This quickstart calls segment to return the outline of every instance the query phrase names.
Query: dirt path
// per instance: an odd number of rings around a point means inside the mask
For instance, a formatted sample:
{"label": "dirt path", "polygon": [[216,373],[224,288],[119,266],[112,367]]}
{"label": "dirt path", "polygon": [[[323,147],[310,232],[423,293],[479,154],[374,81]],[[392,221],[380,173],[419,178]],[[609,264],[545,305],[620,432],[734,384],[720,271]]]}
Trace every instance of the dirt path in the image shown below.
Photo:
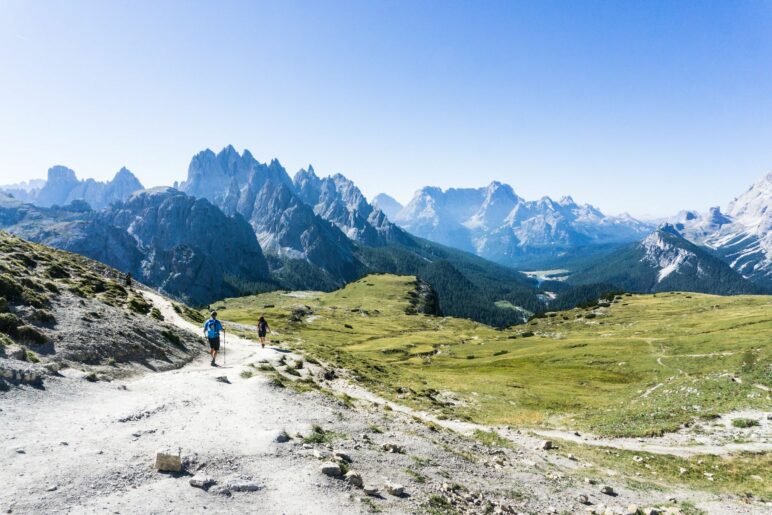
{"label": "dirt path", "polygon": [[[43,391],[27,390],[17,393],[24,398],[0,397],[3,466],[1,471],[0,508],[18,513],[51,513],[58,511],[77,513],[152,513],[253,512],[272,513],[334,513],[343,510],[354,513],[361,511],[344,490],[319,476],[318,462],[277,455],[276,436],[283,430],[308,433],[312,424],[327,424],[334,411],[326,406],[304,406],[302,399],[271,388],[263,377],[239,381],[239,374],[247,364],[276,353],[229,335],[226,340],[227,366],[210,367],[206,357],[178,370],[141,376],[133,380],[108,383],[71,382],[63,378]],[[156,449],[166,444],[182,448],[183,454],[193,460],[192,469],[200,467],[223,484],[230,479],[253,480],[262,487],[256,492],[221,496],[189,486],[188,479],[157,473],[150,468]],[[159,295],[146,293],[170,322],[200,334],[198,328],[181,319]],[[217,376],[227,376],[232,384],[217,382]]]}

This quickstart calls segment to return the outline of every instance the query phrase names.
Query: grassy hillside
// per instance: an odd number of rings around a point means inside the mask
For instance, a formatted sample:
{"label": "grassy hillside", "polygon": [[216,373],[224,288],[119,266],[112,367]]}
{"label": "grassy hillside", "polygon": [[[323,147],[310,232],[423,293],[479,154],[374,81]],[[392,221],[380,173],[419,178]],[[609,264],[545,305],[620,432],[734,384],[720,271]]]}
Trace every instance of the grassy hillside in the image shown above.
{"label": "grassy hillside", "polygon": [[155,369],[172,368],[188,361],[201,352],[200,342],[169,324],[164,323],[162,314],[145,299],[140,288],[125,286],[122,275],[115,270],[84,257],[26,241],[0,231],[0,391],[5,390],[2,376],[18,378],[18,374],[9,371],[36,370],[46,364],[52,372],[63,366],[93,365],[101,368],[105,376],[121,373],[121,365],[138,364]]}
{"label": "grassy hillside", "polygon": [[771,387],[772,297],[756,296],[723,297],[678,293],[620,296],[608,305],[549,314],[528,324],[501,331],[468,320],[407,314],[416,280],[410,276],[372,275],[332,293],[273,293],[224,301],[217,304],[222,319],[251,324],[263,313],[278,333],[273,339],[352,370],[359,381],[388,397],[450,417],[458,417],[486,423],[570,427],[610,435],[639,436],[672,430],[695,417],[708,417],[740,407],[769,408],[769,394],[753,384]]}

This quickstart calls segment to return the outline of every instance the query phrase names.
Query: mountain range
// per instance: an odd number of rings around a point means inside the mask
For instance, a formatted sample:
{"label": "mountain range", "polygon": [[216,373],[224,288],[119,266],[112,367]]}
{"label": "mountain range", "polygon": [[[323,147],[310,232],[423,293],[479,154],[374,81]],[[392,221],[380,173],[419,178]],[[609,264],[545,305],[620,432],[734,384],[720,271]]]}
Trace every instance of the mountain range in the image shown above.
{"label": "mountain range", "polygon": [[557,201],[545,196],[538,200],[528,201],[517,195],[511,186],[495,181],[483,188],[453,188],[446,190],[434,187],[426,187],[419,190],[408,204],[400,209],[398,202],[384,194],[377,197],[378,205],[384,205],[393,215],[394,221],[410,233],[476,254],[482,257],[508,266],[523,267],[547,267],[564,266],[567,260],[601,253],[641,239],[655,227],[628,216],[608,216],[589,204],[578,204],[570,197],[564,197]]}
{"label": "mountain range", "polygon": [[101,209],[115,202],[124,200],[136,191],[143,189],[141,182],[125,167],[120,169],[110,181],[100,182],[93,179],[79,180],[73,170],[63,166],[53,166],[48,170],[47,181],[33,181],[7,187],[1,187],[0,189],[14,196],[16,199],[43,207],[50,207],[56,205],[63,206],[75,201],[86,201],[93,209]]}
{"label": "mountain range", "polygon": [[[339,173],[321,178],[310,164],[291,177],[277,159],[262,164],[249,151],[226,147],[217,153],[207,149],[192,157],[185,180],[169,188],[144,189],[131,172],[122,168],[111,182],[79,181],[72,169],[51,167],[46,183],[17,185],[0,197],[0,227],[34,241],[77,252],[106,263],[193,304],[205,304],[223,297],[278,288],[332,290],[372,272],[418,275],[436,290],[441,312],[501,326],[519,322],[554,305],[567,307],[615,289],[650,292],[677,289],[715,293],[756,293],[770,287],[770,216],[767,209],[772,201],[772,173],[730,204],[726,215],[716,208],[704,215],[683,211],[663,227],[626,216],[607,216],[593,206],[576,203],[572,198],[524,200],[508,185],[496,181],[484,188],[447,189],[423,187],[406,207],[384,193],[369,202],[354,183]],[[567,268],[568,281],[538,280],[518,272],[515,267],[547,268],[559,264]]]}

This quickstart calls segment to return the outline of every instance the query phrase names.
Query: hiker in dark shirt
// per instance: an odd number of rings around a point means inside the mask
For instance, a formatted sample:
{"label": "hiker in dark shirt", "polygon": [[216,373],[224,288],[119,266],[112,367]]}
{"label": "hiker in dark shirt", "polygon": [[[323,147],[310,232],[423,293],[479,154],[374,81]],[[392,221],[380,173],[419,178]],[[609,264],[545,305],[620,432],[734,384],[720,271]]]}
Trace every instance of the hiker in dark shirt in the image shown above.
{"label": "hiker in dark shirt", "polygon": [[257,326],[258,336],[263,349],[265,346],[266,335],[269,330],[270,332],[270,328],[267,322],[263,316],[260,316]]}

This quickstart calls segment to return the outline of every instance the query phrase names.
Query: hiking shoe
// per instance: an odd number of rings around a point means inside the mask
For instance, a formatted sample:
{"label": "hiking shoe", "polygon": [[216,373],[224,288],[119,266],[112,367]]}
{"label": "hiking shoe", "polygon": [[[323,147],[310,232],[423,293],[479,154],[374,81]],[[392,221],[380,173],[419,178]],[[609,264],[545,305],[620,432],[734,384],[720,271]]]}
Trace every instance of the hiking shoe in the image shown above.
{"label": "hiking shoe", "polygon": [[216,366],[215,360],[212,360],[210,364],[212,366]]}

